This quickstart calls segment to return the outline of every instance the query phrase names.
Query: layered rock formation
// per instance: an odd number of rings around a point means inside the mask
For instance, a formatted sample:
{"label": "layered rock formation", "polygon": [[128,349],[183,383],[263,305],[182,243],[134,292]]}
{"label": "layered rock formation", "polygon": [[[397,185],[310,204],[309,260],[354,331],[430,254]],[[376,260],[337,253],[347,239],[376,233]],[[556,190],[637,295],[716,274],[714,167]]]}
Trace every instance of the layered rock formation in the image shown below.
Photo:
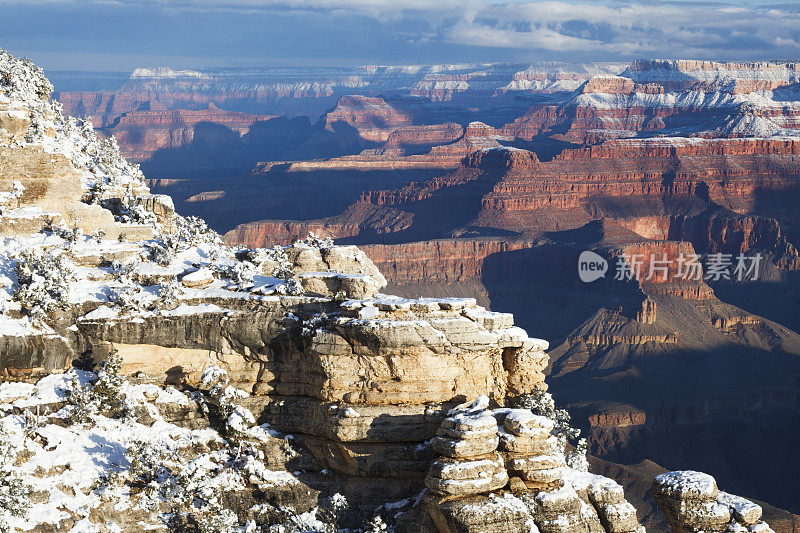
{"label": "layered rock formation", "polygon": [[[121,114],[114,122],[101,130],[104,135],[113,136],[121,147],[123,156],[134,162],[141,162],[147,160],[160,150],[181,148],[194,142],[198,126],[214,124],[220,126],[223,137],[231,132],[243,136],[249,132],[253,124],[273,119],[274,115],[257,115],[221,110],[211,102],[206,110],[158,110],[132,111]],[[213,143],[215,139],[205,136],[204,141]]]}
{"label": "layered rock formation", "polygon": [[[78,321],[80,351],[90,350],[95,356],[115,349],[122,356],[126,373],[141,371],[157,381],[197,383],[202,369],[213,362],[227,370],[234,384],[255,394],[248,406],[278,430],[290,434],[325,468],[342,477],[342,490],[347,497],[368,507],[410,496],[426,474],[430,451],[422,444],[432,437],[447,402],[487,394],[500,403],[507,397],[543,384],[543,343],[529,339],[521,329],[512,327],[511,316],[485,312],[468,299],[410,300],[388,297],[370,298],[382,278],[354,248],[332,248],[327,251],[299,248],[294,267],[313,270],[299,276],[307,295],[268,298],[259,302],[245,296],[213,297],[218,281],[195,294],[181,314],[168,317],[103,319],[97,311]],[[380,501],[364,487],[383,487]],[[322,261],[339,273],[324,272]],[[165,332],[182,331],[180,337]],[[154,350],[163,355],[154,360]]]}
{"label": "layered rock formation", "polygon": [[759,91],[771,91],[800,81],[798,64],[790,62],[748,61],[750,62],[682,60],[636,60],[621,74],[641,85],[658,84],[668,91],[696,90],[710,92],[722,89],[735,93],[751,93]]}
{"label": "layered rock formation", "polygon": [[403,126],[394,129],[389,135],[379,152],[381,154],[393,154],[400,155],[422,151],[438,145],[448,144],[461,138],[464,134],[464,129],[460,124],[449,122],[448,123],[429,125]]}
{"label": "layered rock formation", "polygon": [[[555,392],[567,401],[588,432],[592,453],[625,464],[648,458],[667,464],[692,462],[695,468],[715,468],[735,491],[756,494],[775,505],[789,507],[792,501],[779,499],[792,483],[789,476],[768,474],[764,467],[746,469],[752,482],[742,483],[738,464],[752,460],[748,450],[768,434],[775,436],[769,445],[772,456],[781,456],[791,447],[792,433],[784,433],[781,422],[796,409],[797,387],[792,377],[797,370],[798,339],[795,333],[777,322],[783,316],[756,312],[746,303],[736,308],[728,299],[733,292],[760,294],[764,283],[719,283],[675,279],[678,255],[689,257],[696,251],[686,242],[652,242],[607,221],[603,232],[590,227],[541,240],[463,239],[363,247],[402,293],[462,295],[467,290],[481,296],[482,305],[513,310],[522,324],[554,340],[549,380]],[[611,268],[605,279],[615,276],[617,257],[667,260],[665,279],[657,268],[648,282],[649,266],[641,265],[641,282],[636,285],[599,281],[593,287],[582,284],[576,276],[579,252],[591,248],[606,257]],[[788,308],[779,294],[770,292],[772,307]],[[783,370],[762,372],[768,360]],[[733,453],[736,460],[720,461],[719,457]],[[754,371],[762,377],[756,383],[748,378]],[[767,263],[762,275],[771,276]],[[730,435],[721,441],[716,435]]]}
{"label": "layered rock formation", "polygon": [[254,247],[261,247],[276,244],[285,245],[310,232],[335,238],[345,238],[357,236],[363,233],[373,233],[378,234],[399,232],[411,226],[413,222],[413,217],[402,211],[388,207],[378,207],[366,202],[359,202],[351,206],[342,214],[324,219],[304,221],[280,221],[268,220],[243,224],[237,226],[224,236],[227,241],[233,243],[250,243]]}
{"label": "layered rock formation", "polygon": [[[10,72],[0,89],[0,156],[0,235],[18,235],[36,232],[45,227],[65,226],[89,234],[101,231],[110,238],[145,238],[152,235],[152,226],[138,223],[139,214],[133,213],[138,202],[135,198],[142,197],[143,210],[158,210],[164,216],[163,204],[157,202],[157,196],[149,196],[150,202],[143,200],[149,193],[140,172],[121,158],[115,141],[99,141],[90,128],[60,114],[60,107],[48,99],[52,87],[32,64],[19,62],[4,54],[0,67]],[[167,198],[163,201],[171,207],[171,201]]]}
{"label": "layered rock formation", "polygon": [[744,498],[719,491],[713,477],[703,473],[690,471],[676,471],[659,475],[655,478],[652,489],[656,502],[666,514],[673,531],[679,533],[701,531],[746,531],[770,533],[772,529],[761,520],[762,512],[761,507]]}
{"label": "layered rock formation", "polygon": [[505,176],[482,200],[482,216],[503,219],[513,218],[518,213],[544,208],[570,209],[594,202],[601,203],[604,197],[615,197],[620,195],[698,197],[725,205],[736,205],[739,199],[752,197],[757,190],[793,191],[797,187],[795,171],[798,144],[793,140],[769,141],[759,140],[720,141],[614,141],[590,148],[565,151],[550,162],[542,163],[532,153],[478,153],[467,162],[467,166],[488,171],[505,170]]}
{"label": "layered rock formation", "polygon": [[[258,160],[237,152],[258,146],[262,159],[298,160],[354,154],[368,148],[384,155],[417,155],[435,146],[453,142],[469,121],[495,119],[498,111],[509,120],[525,110],[525,102],[515,100],[512,96],[521,93],[549,98],[551,94],[572,90],[591,74],[621,71],[622,65],[573,65],[551,64],[539,66],[482,64],[478,65],[441,65],[421,67],[368,67],[317,69],[211,69],[200,71],[161,69],[139,69],[117,89],[92,92],[60,92],[56,94],[68,113],[91,120],[105,135],[115,135],[125,155],[146,164],[147,171],[162,176],[199,176],[198,167],[180,158],[203,144],[208,151],[215,141],[225,143],[227,153],[218,153],[218,159],[245,159],[249,165],[239,169],[230,164],[215,171],[217,177],[246,172]],[[288,116],[307,115],[311,118],[305,129],[290,119],[252,128],[239,144],[231,136],[241,137],[249,122],[263,122],[264,117],[278,114]],[[469,101],[441,110],[438,102],[449,101],[461,94]],[[65,84],[73,88],[86,74],[72,76],[64,72]],[[277,151],[272,144],[291,145]],[[202,166],[203,173],[213,173],[213,168]],[[316,128],[309,127],[322,114]]]}
{"label": "layered rock formation", "polygon": [[[449,188],[442,196],[469,197],[469,203],[481,201],[481,211],[470,220],[459,216],[459,224],[422,217],[418,226],[440,231],[405,231],[404,242],[462,234],[464,224],[482,227],[489,234],[499,229],[517,233],[578,227],[600,215],[629,219],[633,226],[646,217],[661,217],[659,224],[676,228],[664,238],[680,239],[686,207],[670,208],[637,205],[637,209],[609,209],[619,196],[632,193],[658,203],[661,197],[700,197],[741,213],[780,218],[784,236],[793,236],[795,223],[786,206],[766,196],[794,191],[796,157],[791,124],[795,106],[790,90],[794,68],[793,64],[744,64],[680,61],[669,62],[641,61],[614,77],[607,74],[591,77],[560,104],[533,103],[527,114],[499,128],[497,121],[508,111],[499,104],[468,112],[457,106],[443,110],[397,98],[344,97],[319,123],[325,134],[314,134],[292,153],[290,159],[259,163],[254,174],[266,178],[313,181],[326,198],[332,193],[324,185],[332,174],[358,183],[360,199],[380,206],[395,205],[398,185],[405,202],[429,199],[430,195],[414,197],[408,186],[418,189]],[[354,227],[371,227],[358,242],[376,241],[375,236],[398,231],[393,219],[383,229],[348,217],[346,228],[317,216],[311,224],[318,228],[329,228],[333,236],[356,237]],[[219,202],[219,191],[198,183],[189,194],[172,187],[168,191],[191,199],[184,208],[207,216],[206,205],[228,210],[228,202]],[[270,244],[267,220],[259,220],[258,229],[240,228],[230,239],[246,238],[249,246]],[[310,223],[300,207],[267,218],[281,221],[276,230],[291,226],[294,219]],[[367,173],[397,178],[387,192],[380,184],[364,185],[355,177]],[[248,202],[235,186],[227,188],[230,206]],[[733,224],[762,227],[770,222],[751,220]],[[689,238],[699,252],[709,248],[694,236]],[[423,171],[440,179],[427,184],[420,177]],[[486,182],[464,186],[479,176],[485,177]],[[375,219],[362,205],[357,213]],[[413,207],[402,216],[407,219],[416,213]],[[517,150],[513,147],[531,148],[533,154]],[[465,118],[477,114],[483,122]],[[569,143],[589,145],[581,150]],[[441,176],[454,167],[455,173]],[[442,212],[452,208],[436,206]],[[460,124],[451,121],[462,116]]]}
{"label": "layered rock formation", "polygon": [[578,90],[572,98],[560,104],[531,108],[527,114],[506,127],[509,133],[525,139],[545,133],[555,134],[573,142],[593,143],[605,139],[652,136],[654,132],[661,135],[720,137],[778,137],[791,135],[797,125],[798,108],[795,103],[787,102],[783,95],[791,92],[791,87],[797,83],[797,63],[743,63],[683,60],[670,61],[642,60],[633,63],[617,76],[599,76],[588,79]]}
{"label": "layered rock formation", "polygon": [[[528,151],[506,147],[478,151],[466,157],[457,169],[429,180],[362,193],[358,213],[366,219],[377,209],[393,210],[384,232],[350,217],[347,232],[332,234],[364,247],[401,294],[460,295],[473,290],[483,305],[514,310],[526,327],[535,327],[553,340],[552,386],[578,411],[590,433],[592,451],[604,458],[625,463],[651,458],[662,464],[684,464],[683,445],[662,446],[663,435],[673,435],[705,456],[692,467],[709,469],[718,464],[722,445],[713,436],[735,423],[729,412],[747,412],[746,442],[756,442],[763,431],[779,435],[781,424],[770,422],[763,428],[753,417],[777,420],[793,411],[797,396],[796,383],[787,377],[796,371],[798,317],[792,278],[797,267],[797,232],[791,204],[797,193],[796,139],[786,136],[766,138],[755,131],[749,138],[715,139],[688,137],[617,139],[586,147],[565,149],[554,155],[540,154],[534,141]],[[741,284],[720,279],[697,283],[648,283],[584,286],[575,275],[578,253],[586,248],[602,253],[613,269],[618,256],[644,254],[658,259],[695,254],[764,255],[763,281]],[[792,476],[773,476],[763,469],[749,469],[746,483],[735,472],[749,445],[741,444],[715,475],[738,491],[750,491],[782,507],[794,504],[783,496]],[[602,78],[586,84],[579,96],[591,99],[605,91],[629,91],[628,81]],[[714,376],[714,385],[683,378],[681,370],[696,355],[698,368],[720,362],[724,371],[696,370]],[[274,243],[263,220],[257,235],[244,226],[228,236],[254,245]],[[779,370],[754,384],[743,377],[758,370],[776,353]],[[735,370],[717,359],[723,352],[750,370]],[[793,437],[772,441],[773,455],[781,455]],[[500,132],[518,137],[527,135],[506,127]],[[685,392],[676,398],[668,392],[673,387]],[[604,226],[599,236],[593,232],[598,220]],[[539,129],[528,138],[542,138]],[[596,400],[587,403],[587,389]]]}
{"label": "layered rock formation", "polygon": [[503,460],[496,452],[499,442],[497,435],[497,422],[492,414],[485,411],[489,402],[488,398],[480,398],[472,404],[453,409],[443,421],[432,443],[433,449],[441,456],[432,463],[425,480],[426,486],[432,491],[443,496],[467,496],[490,492],[505,487],[509,479]]}
{"label": "layered rock formation", "polygon": [[[75,373],[70,396],[46,383],[51,373],[119,358],[122,373],[139,382],[125,389],[135,421],[116,421],[110,413],[89,415],[94,423],[151,436],[161,429],[186,457],[159,459],[168,479],[183,461],[194,462],[187,479],[227,479],[222,506],[226,519],[264,525],[279,523],[282,508],[312,509],[316,497],[342,491],[354,507],[351,520],[368,515],[389,502],[406,498],[395,526],[405,531],[576,531],[638,532],[642,529],[620,486],[607,478],[573,470],[566,465],[563,445],[552,435],[554,420],[503,406],[518,395],[543,388],[547,342],[529,338],[509,314],[488,311],[469,298],[400,298],[377,293],[387,281],[361,250],[313,238],[270,251],[236,251],[223,247],[200,223],[174,215],[169,199],[150,194],[110,144],[99,150],[91,133],[49,115],[33,116],[23,139],[18,122],[5,121],[7,172],[11,185],[7,200],[18,204],[1,215],[44,204],[55,220],[8,231],[2,257],[4,275],[1,337],[3,374],[24,380],[47,376],[34,387],[22,384],[2,388],[3,413],[35,406],[50,413],[74,401],[82,374]],[[38,492],[36,524],[42,527],[88,527],[115,520],[107,509],[114,490],[106,479],[61,480],[60,464],[51,471],[35,471],[55,487]],[[228,438],[238,434],[239,448],[201,431],[216,417],[196,394],[197,410],[185,395],[162,387],[168,383],[203,389],[227,417]],[[97,483],[110,487],[66,516],[52,510],[61,494],[96,491]],[[88,238],[87,230],[113,231],[125,225],[148,228],[153,240]],[[36,109],[47,93],[17,92],[21,82],[12,79],[8,109]],[[59,220],[81,208],[106,213],[96,229],[76,217],[71,228],[58,229]],[[157,518],[144,507],[127,508],[119,526],[130,531]],[[45,439],[56,425],[48,418],[35,437],[77,461],[89,458]],[[69,423],[62,423],[59,444],[80,437]],[[52,142],[31,135],[31,129],[53,124]],[[48,447],[31,444],[36,463],[47,460]],[[54,183],[74,172],[69,195]],[[168,509],[178,516],[197,505],[176,504]],[[191,451],[177,444],[178,435],[194,440]],[[16,73],[25,65],[3,55]],[[631,244],[620,253],[634,255],[642,245]],[[432,492],[413,503],[424,483]],[[224,465],[233,465],[249,475],[238,477]],[[41,155],[55,148],[71,157]],[[44,280],[44,292],[35,291],[37,276]],[[271,432],[292,435],[291,445]],[[653,284],[674,282],[670,273]],[[237,399],[234,405],[224,403],[225,394]],[[270,425],[252,426],[255,417]]]}
{"label": "layered rock formation", "polygon": [[511,82],[498,90],[498,94],[513,91],[539,91],[546,92],[573,91],[585,81],[586,77],[619,72],[623,69],[622,65],[611,63],[584,65],[579,68],[565,68],[565,65],[553,64],[538,66],[531,66],[524,70],[515,73]]}
{"label": "layered rock formation", "polygon": [[[490,96],[495,92],[571,91],[593,74],[618,73],[625,68],[623,64],[576,65],[555,63],[538,65],[484,63],[478,64],[407,66],[318,67],[313,68],[295,67],[252,69],[206,69],[200,70],[138,69],[117,88],[102,91],[74,90],[57,92],[55,97],[63,103],[68,114],[89,118],[100,127],[110,125],[115,117],[127,112],[146,109],[156,110],[196,105],[204,107],[211,103],[224,108],[253,111],[259,108],[268,113],[320,115],[343,94],[362,94],[369,97],[390,93],[411,94],[437,100],[448,100],[462,92]],[[86,73],[69,77],[70,90],[80,83],[80,77],[91,76]]]}
{"label": "layered rock formation", "polygon": [[[553,425],[552,420],[532,414],[530,410],[501,409],[487,412],[488,398],[480,398],[473,403],[454,408],[443,421],[432,446],[442,456],[431,464],[426,483],[432,494],[425,497],[430,514],[439,531],[529,531],[533,529],[548,532],[597,531],[644,532],[636,518],[636,510],[624,499],[623,488],[610,479],[572,470],[567,467],[556,438],[550,435]],[[511,478],[511,492],[496,492],[509,481],[509,474],[519,476]]]}
{"label": "layered rock formation", "polygon": [[325,114],[325,129],[332,132],[339,128],[349,127],[354,129],[363,140],[370,142],[385,142],[398,127],[409,125],[412,120],[410,116],[393,108],[381,98],[360,96],[346,96],[339,100],[335,108]]}

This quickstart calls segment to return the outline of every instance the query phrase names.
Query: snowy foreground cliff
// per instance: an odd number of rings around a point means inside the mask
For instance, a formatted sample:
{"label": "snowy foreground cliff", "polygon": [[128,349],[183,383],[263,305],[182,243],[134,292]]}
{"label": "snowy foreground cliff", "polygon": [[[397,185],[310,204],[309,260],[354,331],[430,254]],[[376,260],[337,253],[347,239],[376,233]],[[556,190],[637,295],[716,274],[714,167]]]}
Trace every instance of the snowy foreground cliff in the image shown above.
{"label": "snowy foreground cliff", "polygon": [[[287,531],[564,532],[643,532],[619,484],[588,472],[581,444],[545,391],[546,342],[528,337],[509,314],[489,312],[470,299],[406,299],[380,294],[386,280],[361,251],[310,237],[291,246],[258,251],[228,248],[200,221],[175,215],[169,198],[150,194],[139,171],[121,158],[114,142],[96,139],[90,126],[64,117],[49,97],[51,86],[36,67],[0,52],[0,531]],[[677,475],[657,481],[659,499],[676,531],[768,531],[757,506],[709,488],[708,479]]]}

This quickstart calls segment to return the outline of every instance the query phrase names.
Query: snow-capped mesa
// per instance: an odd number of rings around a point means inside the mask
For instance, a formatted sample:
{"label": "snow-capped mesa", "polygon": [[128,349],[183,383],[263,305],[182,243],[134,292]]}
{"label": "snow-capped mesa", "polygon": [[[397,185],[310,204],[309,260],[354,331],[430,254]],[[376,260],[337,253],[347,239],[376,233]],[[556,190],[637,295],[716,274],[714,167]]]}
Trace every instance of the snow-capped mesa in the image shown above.
{"label": "snow-capped mesa", "polygon": [[743,138],[766,139],[784,138],[788,140],[799,138],[797,117],[800,112],[800,94],[797,89],[799,68],[796,62],[747,62],[743,63],[677,60],[643,60],[634,62],[618,73],[600,73],[589,77],[575,89],[571,96],[544,110],[534,110],[506,128],[526,138],[532,134],[560,132],[565,140],[587,144],[597,144],[603,141],[624,138]]}

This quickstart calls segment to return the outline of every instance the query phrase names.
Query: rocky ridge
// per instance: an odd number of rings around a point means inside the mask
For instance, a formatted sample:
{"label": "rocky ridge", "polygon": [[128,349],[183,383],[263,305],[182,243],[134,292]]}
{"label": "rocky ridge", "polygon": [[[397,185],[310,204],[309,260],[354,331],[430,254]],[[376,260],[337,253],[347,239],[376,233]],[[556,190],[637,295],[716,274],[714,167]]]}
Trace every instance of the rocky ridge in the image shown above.
{"label": "rocky ridge", "polygon": [[717,138],[746,137],[768,138],[794,136],[798,111],[796,103],[797,63],[744,63],[680,60],[671,61],[643,60],[635,62],[616,76],[603,75],[590,78],[566,101],[560,104],[531,108],[527,114],[507,126],[508,133],[525,139],[549,132],[569,141],[593,144],[607,139],[661,136],[668,137],[679,136]]}
{"label": "rocky ridge", "polygon": [[[197,177],[199,169],[188,153],[198,157],[215,148],[214,142],[224,144],[227,149],[216,158],[232,159],[245,168],[230,169],[203,165],[202,170],[220,177],[245,172],[258,160],[249,160],[257,153],[270,160],[300,160],[356,154],[365,149],[396,157],[400,151],[417,155],[433,146],[452,142],[457,128],[490,115],[480,109],[509,106],[524,111],[524,104],[514,103],[514,94],[550,96],[573,90],[592,73],[619,72],[621,65],[572,65],[550,64],[540,66],[478,64],[396,67],[317,68],[181,71],[169,69],[139,69],[118,89],[93,92],[59,91],[56,96],[69,114],[91,120],[104,135],[115,135],[125,156],[161,176]],[[451,124],[438,122],[439,106],[455,98],[471,101],[470,107],[456,106],[457,114],[468,118],[449,117]],[[265,115],[291,117],[307,114],[308,119],[279,120],[265,126]],[[63,73],[67,85],[79,84],[82,76]],[[259,123],[245,132],[247,123]]]}
{"label": "rocky ridge", "polygon": [[[549,91],[571,91],[593,74],[620,72],[625,66],[621,64],[547,64],[539,65],[482,63],[476,64],[304,68],[226,69],[183,70],[139,68],[119,88],[105,91],[60,91],[54,96],[65,105],[65,113],[83,118],[89,118],[99,126],[109,126],[116,117],[124,113],[145,108],[153,110],[174,108],[194,104],[205,108],[210,102],[220,107],[252,109],[282,101],[318,100],[316,116],[343,94],[362,94],[369,97],[396,93],[413,95],[436,100],[449,100],[462,93],[469,92],[491,95],[496,92]],[[71,85],[76,79],[70,76]]]}
{"label": "rocky ridge", "polygon": [[[199,110],[176,109],[140,110],[123,113],[111,124],[99,131],[105,136],[113,137],[123,149],[123,155],[128,159],[135,162],[141,162],[148,159],[161,150],[174,150],[190,144],[196,141],[195,135],[204,127],[211,124],[223,124],[225,133],[233,132],[241,137],[250,132],[254,124],[268,121],[276,116],[269,115],[248,114],[223,110],[210,103],[207,109]],[[207,135],[203,140],[212,141]]]}

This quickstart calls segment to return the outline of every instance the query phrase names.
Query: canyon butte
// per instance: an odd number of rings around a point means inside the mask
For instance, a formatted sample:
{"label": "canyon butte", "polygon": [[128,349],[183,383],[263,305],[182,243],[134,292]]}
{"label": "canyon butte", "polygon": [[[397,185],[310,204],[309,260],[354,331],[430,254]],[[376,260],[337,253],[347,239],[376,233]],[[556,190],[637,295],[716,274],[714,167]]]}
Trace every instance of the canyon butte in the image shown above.
{"label": "canyon butte", "polygon": [[[637,139],[634,112],[605,107],[597,127],[575,124],[588,115],[572,102],[597,85],[631,99],[681,91],[724,90],[738,96],[736,84],[642,86],[624,76],[581,79],[588,69],[526,69],[503,87],[492,87],[509,69],[487,65],[477,74],[406,71],[420,78],[399,105],[375,95],[345,95],[316,125],[283,116],[277,126],[288,152],[314,154],[314,158],[259,162],[228,191],[219,177],[146,180],[123,156],[137,139],[159,142],[179,130],[170,149],[190,162],[202,126],[221,132],[246,163],[254,127],[282,117],[224,108],[223,102],[205,101],[187,84],[173,102],[138,110],[143,135],[100,136],[137,123],[115,118],[96,133],[89,122],[64,116],[42,71],[3,52],[0,56],[0,410],[3,477],[26,489],[29,510],[0,516],[12,531],[103,530],[329,531],[340,526],[365,531],[554,532],[725,531],[794,531],[795,515],[721,491],[708,473],[661,468],[650,456],[675,469],[705,464],[722,485],[788,509],[792,503],[791,420],[797,406],[797,333],[767,316],[791,305],[791,278],[798,262],[790,221],[750,212],[762,192],[785,203],[768,202],[775,214],[790,215],[794,155],[789,103],[767,119],[782,130],[767,138],[732,135],[742,117],[723,117],[725,135]],[[742,287],[681,280],[670,268],[652,280],[603,281],[585,288],[573,276],[581,249],[630,264],[641,251],[673,256],[693,251],[763,252],[765,282]],[[260,194],[314,212],[296,188],[314,189],[324,178],[347,190],[329,199],[328,219],[246,221],[221,238],[200,219],[179,215],[168,192],[178,192],[178,212],[192,203],[217,212],[217,222],[241,199],[240,216],[252,216]],[[506,125],[423,121],[432,104],[500,98],[450,115],[514,114],[513,91],[533,91],[543,101]],[[564,414],[550,406],[545,377],[588,432],[590,456],[564,437]],[[667,126],[692,127],[695,110],[653,113]],[[118,95],[82,95],[71,101],[109,107]],[[775,91],[757,78],[738,91]],[[520,325],[559,344],[531,337],[506,310],[516,310]],[[160,149],[139,149],[139,156],[157,161]],[[206,110],[176,108],[189,100],[206,104]],[[132,86],[163,73],[135,73]],[[650,70],[692,69],[666,62]],[[484,77],[473,96],[466,80]]]}

